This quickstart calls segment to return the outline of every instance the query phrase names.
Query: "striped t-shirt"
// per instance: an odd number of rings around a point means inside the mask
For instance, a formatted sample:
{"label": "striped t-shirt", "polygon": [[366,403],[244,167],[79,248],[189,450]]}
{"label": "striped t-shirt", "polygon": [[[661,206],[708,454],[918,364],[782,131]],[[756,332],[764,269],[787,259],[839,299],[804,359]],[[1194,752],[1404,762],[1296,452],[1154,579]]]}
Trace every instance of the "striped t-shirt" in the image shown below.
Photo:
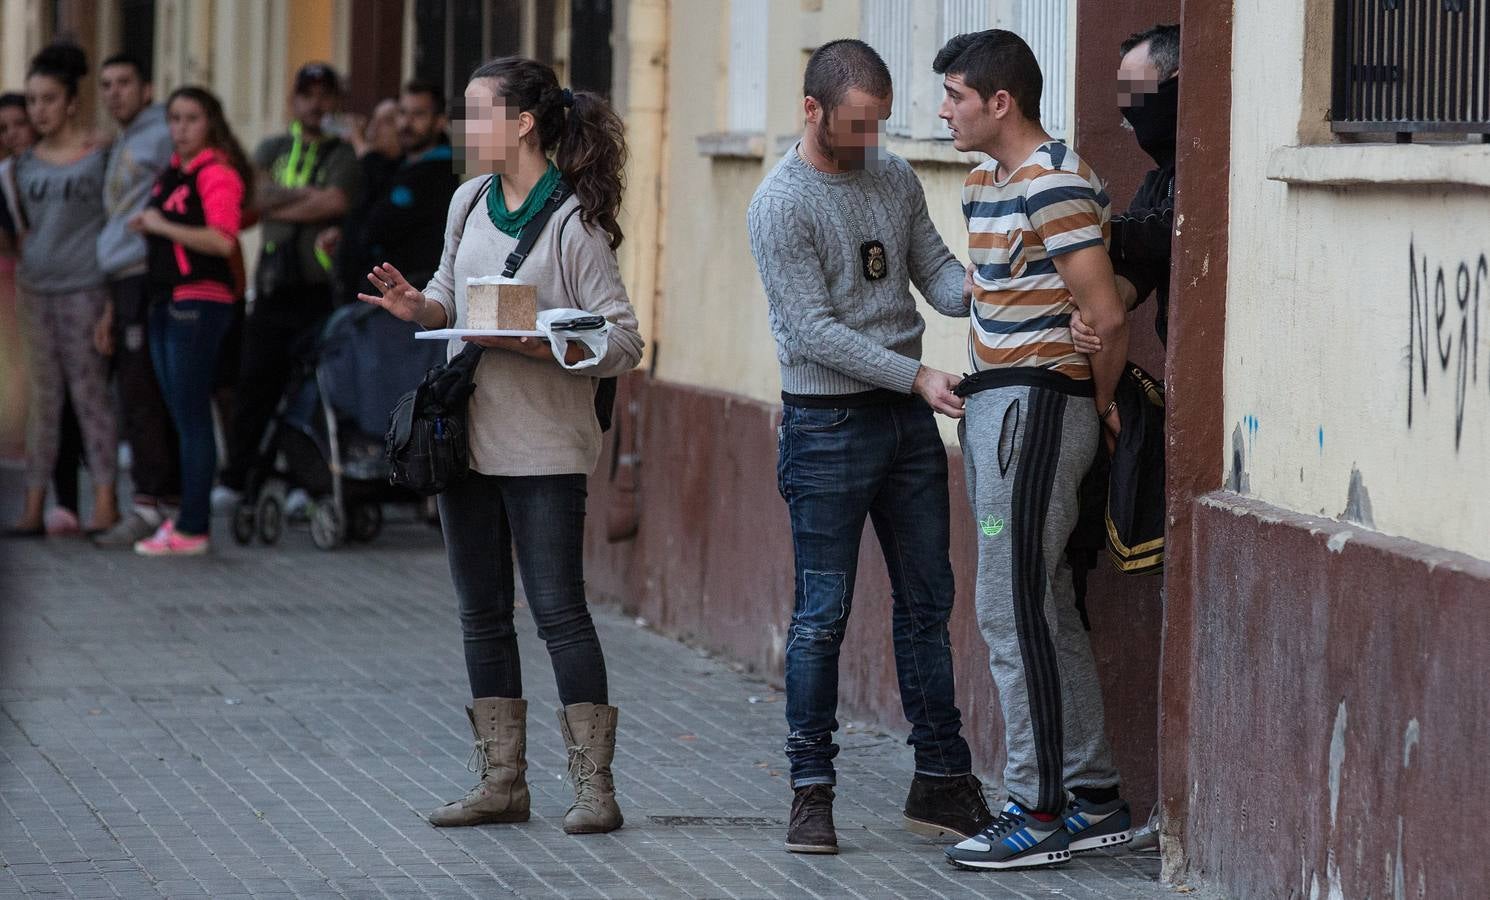
{"label": "striped t-shirt", "polygon": [[1110,202],[1097,175],[1076,153],[1057,140],[1042,144],[1002,182],[997,180],[997,161],[989,160],[971,172],[963,189],[963,210],[968,224],[970,257],[975,267],[968,359],[974,371],[1026,367],[1049,369],[1079,381],[1091,379],[1088,358],[1074,349],[1069,324],[1075,304],[1053,261],[1056,256],[1090,246],[1104,246],[1109,236]]}

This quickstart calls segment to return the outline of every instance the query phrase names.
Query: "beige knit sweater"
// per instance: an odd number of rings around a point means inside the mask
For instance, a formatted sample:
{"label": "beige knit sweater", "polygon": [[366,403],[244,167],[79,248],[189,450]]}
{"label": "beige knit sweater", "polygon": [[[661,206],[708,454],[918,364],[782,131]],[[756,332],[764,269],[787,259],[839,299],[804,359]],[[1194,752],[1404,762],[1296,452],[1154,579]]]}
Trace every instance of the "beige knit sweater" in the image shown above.
{"label": "beige knit sweater", "polygon": [[[571,197],[554,213],[514,280],[536,286],[538,310],[573,307],[604,316],[612,323],[607,354],[596,366],[576,371],[565,370],[553,359],[535,360],[505,350],[486,350],[478,368],[469,413],[471,467],[482,475],[528,476],[591,473],[598,460],[602,440],[593,405],[598,379],[621,374],[637,366],[644,348],[637,321],[604,231],[583,223],[576,198]],[[465,327],[467,278],[500,275],[517,241],[493,227],[482,199],[467,218],[485,177],[470,179],[455,192],[450,205],[441,264],[423,293],[444,307],[451,327]],[[451,357],[465,348],[461,341],[450,342]]]}

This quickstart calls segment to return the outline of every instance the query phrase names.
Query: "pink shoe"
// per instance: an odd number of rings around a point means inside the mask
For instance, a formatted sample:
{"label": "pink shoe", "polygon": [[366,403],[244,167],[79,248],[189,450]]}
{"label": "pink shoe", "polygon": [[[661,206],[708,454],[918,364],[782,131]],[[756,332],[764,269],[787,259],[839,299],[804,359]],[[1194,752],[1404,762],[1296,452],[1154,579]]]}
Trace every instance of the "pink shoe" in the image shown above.
{"label": "pink shoe", "polygon": [[176,532],[173,520],[167,519],[151,538],[136,543],[134,549],[137,554],[152,557],[175,556],[198,556],[208,552],[209,540],[207,536],[186,536]]}
{"label": "pink shoe", "polygon": [[77,535],[81,533],[81,524],[78,518],[72,511],[60,506],[49,509],[44,518],[46,533],[50,536],[56,537]]}

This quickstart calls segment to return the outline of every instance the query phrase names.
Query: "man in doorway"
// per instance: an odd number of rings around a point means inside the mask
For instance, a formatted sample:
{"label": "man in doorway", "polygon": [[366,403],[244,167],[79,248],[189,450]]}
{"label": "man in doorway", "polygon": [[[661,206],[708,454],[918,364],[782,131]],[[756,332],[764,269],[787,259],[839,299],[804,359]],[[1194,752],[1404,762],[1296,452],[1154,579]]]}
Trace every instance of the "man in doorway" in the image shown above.
{"label": "man in doorway", "polygon": [[357,199],[360,178],[357,157],[351,145],[324,131],[323,124],[340,102],[340,79],[329,65],[312,62],[301,67],[295,78],[290,105],[293,119],[288,133],[263,140],[252,156],[257,173],[255,197],[262,224],[262,247],[255,275],[255,300],[246,321],[230,444],[229,463],[215,497],[215,508],[236,500],[245,485],[247,471],[269,419],[293,369],[293,353],[298,341],[330,313],[334,305],[330,256],[315,245],[319,231],[342,220]]}
{"label": "man in doorway", "polygon": [[405,85],[397,102],[396,133],[401,153],[388,177],[376,190],[364,190],[364,199],[342,225],[322,232],[320,244],[337,255],[342,288],[352,296],[366,289],[365,277],[375,264],[393,264],[414,284],[425,284],[438,267],[443,246],[444,228],[451,197],[461,182],[454,169],[453,155],[448,138],[445,97],[435,85],[415,80]]}
{"label": "man in doorway", "polygon": [[[1014,33],[996,29],[954,37],[937,54],[932,68],[945,79],[941,117],[949,124],[955,148],[991,156],[967,177],[962,197],[973,265],[969,376],[957,390],[967,401],[961,430],[969,496],[980,530],[975,604],[1003,714],[1007,802],[987,830],[946,850],[953,864],[976,869],[1010,869],[1063,862],[1073,851],[1120,843],[1131,838],[1131,817],[1105,735],[1102,699],[1091,649],[1077,611],[1065,548],[1076,524],[1078,490],[1103,438],[1113,441],[1121,427],[1113,395],[1127,355],[1127,322],[1105,246],[1110,209],[1098,175],[1065,144],[1053,139],[1039,123],[1042,74],[1030,47]],[[1077,309],[1096,331],[1104,348],[1089,357],[1076,351],[1069,320]]]}
{"label": "man in doorway", "polygon": [[155,180],[171,159],[172,143],[163,107],[153,102],[153,87],[143,62],[125,52],[106,59],[99,72],[103,103],[120,130],[110,152],[104,183],[104,205],[108,217],[96,243],[100,266],[108,279],[111,302],[94,335],[100,352],[112,353],[122,415],[123,434],[131,450],[130,478],[134,488],[133,509],[116,524],[93,540],[97,546],[127,550],[154,533],[180,498],[177,437],[150,356],[147,328],[149,319],[145,237],[127,227],[130,220],[143,209]]}
{"label": "man in doorway", "polygon": [[951,393],[957,377],[920,364],[924,323],[909,289],[912,282],[938,312],[966,316],[965,269],[950,253],[930,220],[922,187],[907,162],[879,148],[880,123],[889,116],[892,100],[891,75],[878,54],[864,42],[840,39],[819,47],[805,67],[802,138],[761,183],[749,207],[748,225],[780,363],[784,403],[779,445],[779,488],[788,506],[795,550],[795,601],[786,650],[787,742],[794,794],[786,845],[794,853],[837,853],[837,839],[832,816],[839,653],[852,603],[860,542],[866,519],[872,520],[888,565],[893,597],[893,642],[901,697],[915,752],[915,773],[904,810],[907,827],[930,835],[974,835],[991,820],[961,729],[947,625],[953,604],[946,452],[932,412],[960,418],[963,403]]}
{"label": "man in doorway", "polygon": [[[1125,212],[1112,218],[1109,252],[1119,285],[1131,310],[1152,294],[1157,305],[1155,327],[1161,342],[1166,342],[1174,210],[1180,34],[1179,26],[1160,24],[1130,36],[1121,45],[1122,56],[1118,73],[1118,103],[1127,126],[1133,131],[1139,146],[1157,165],[1147,173]],[[1100,349],[1100,342],[1078,315],[1073,315],[1072,326],[1078,338],[1078,349],[1088,353]]]}
{"label": "man in doorway", "polygon": [[[1180,26],[1161,23],[1131,36],[1122,43],[1118,80],[1118,103],[1127,125],[1131,128],[1141,149],[1153,160],[1157,167],[1147,172],[1126,212],[1112,218],[1109,251],[1121,293],[1130,311],[1152,294],[1156,301],[1155,326],[1160,341],[1166,345],[1175,196]],[[1142,828],[1135,831],[1130,847],[1136,851],[1153,850],[1159,843],[1157,805]],[[1072,330],[1078,349],[1090,354],[1101,349],[1101,341],[1095,332],[1073,312]]]}

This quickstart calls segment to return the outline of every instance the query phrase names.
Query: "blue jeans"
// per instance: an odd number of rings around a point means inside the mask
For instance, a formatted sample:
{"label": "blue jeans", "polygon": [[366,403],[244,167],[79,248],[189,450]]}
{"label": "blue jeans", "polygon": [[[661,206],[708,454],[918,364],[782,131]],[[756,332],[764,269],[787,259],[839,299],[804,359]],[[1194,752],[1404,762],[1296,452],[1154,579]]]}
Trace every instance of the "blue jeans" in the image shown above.
{"label": "blue jeans", "polygon": [[853,596],[860,544],[866,518],[872,521],[888,566],[893,602],[892,621],[894,652],[903,709],[910,726],[917,774],[957,776],[971,771],[970,750],[962,737],[947,624],[954,601],[954,581],[949,556],[949,506],[946,451],[929,407],[918,400],[841,410],[785,406],[779,437],[778,483],[790,513],[796,566],[795,602],[786,654],[787,750],[793,787],[835,781],[834,767],[839,655]]}
{"label": "blue jeans", "polygon": [[175,524],[178,531],[189,536],[206,535],[210,528],[210,495],[216,473],[217,460],[211,401],[219,352],[234,315],[233,304],[207,301],[172,301],[165,291],[156,291],[152,298],[149,333],[152,360],[178,436],[181,483],[181,508]]}

